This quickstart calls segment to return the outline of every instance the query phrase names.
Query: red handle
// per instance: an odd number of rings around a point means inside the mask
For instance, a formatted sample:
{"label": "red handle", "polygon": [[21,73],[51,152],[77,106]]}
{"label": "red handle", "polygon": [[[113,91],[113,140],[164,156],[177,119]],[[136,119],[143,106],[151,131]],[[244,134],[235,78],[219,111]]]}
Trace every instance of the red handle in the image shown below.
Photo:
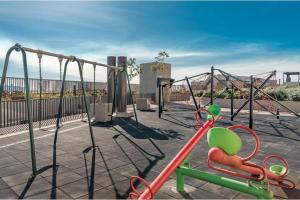
{"label": "red handle", "polygon": [[149,184],[142,178],[138,176],[132,176],[130,179],[130,186],[132,190],[132,191],[129,195],[130,199],[132,200],[135,198],[133,197],[139,198],[141,195],[141,193],[137,191],[137,190],[133,184],[133,181],[137,179],[138,180],[148,189],[149,189],[151,195],[149,196],[151,196],[150,199],[154,198],[153,197],[153,193]]}
{"label": "red handle", "polygon": [[247,179],[258,181],[261,181],[265,179],[266,175],[264,168],[257,165],[251,163],[245,162],[242,164],[244,165],[257,168],[262,171],[262,176],[259,178],[254,177],[245,175],[244,174],[240,174],[236,172],[229,170],[217,167],[214,167],[211,163],[211,161],[208,157],[208,166],[213,169],[220,172],[228,174],[234,176]]}
{"label": "red handle", "polygon": [[284,165],[286,169],[285,173],[279,176],[279,177],[283,177],[288,173],[288,169],[289,169],[287,161],[285,159],[278,155],[272,154],[274,155],[270,155],[264,158],[266,159],[263,160],[263,164],[264,168],[268,169],[267,168],[267,161],[268,161],[273,158],[280,160]]}
{"label": "red handle", "polygon": [[235,125],[228,127],[228,129],[233,130],[237,129],[241,129],[245,130],[251,134],[255,139],[255,147],[251,154],[248,156],[244,158],[242,158],[242,161],[248,161],[252,159],[257,153],[260,148],[260,142],[258,137],[255,131],[248,127],[243,125]]}

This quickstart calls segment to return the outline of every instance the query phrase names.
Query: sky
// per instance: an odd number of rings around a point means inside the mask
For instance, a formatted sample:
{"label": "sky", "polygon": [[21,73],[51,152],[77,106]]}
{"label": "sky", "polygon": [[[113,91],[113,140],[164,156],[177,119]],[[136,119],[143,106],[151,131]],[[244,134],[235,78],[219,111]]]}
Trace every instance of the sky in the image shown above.
{"label": "sky", "polygon": [[[131,57],[137,59],[137,63],[152,62],[159,51],[167,51],[171,57],[166,61],[172,64],[172,77],[178,79],[187,76],[209,71],[211,65],[230,73],[242,75],[254,74],[277,70],[279,79],[283,71],[300,71],[300,2],[163,2],[159,1],[151,2],[94,2],[6,2],[0,1],[0,69],[2,70],[5,55],[8,48],[16,43],[29,47],[71,55],[100,62],[106,63],[106,57],[110,55]],[[59,64],[57,59],[44,56],[42,60],[42,78],[59,79]],[[23,76],[20,56],[17,52],[12,54],[8,76]],[[38,55],[27,53],[30,77],[38,77]],[[106,68],[98,67],[96,71],[96,81],[106,81]],[[92,66],[85,64],[84,69],[84,78],[92,81],[93,73]],[[68,73],[68,79],[78,79],[78,72],[76,66],[72,64]],[[132,82],[139,82],[137,78]]]}

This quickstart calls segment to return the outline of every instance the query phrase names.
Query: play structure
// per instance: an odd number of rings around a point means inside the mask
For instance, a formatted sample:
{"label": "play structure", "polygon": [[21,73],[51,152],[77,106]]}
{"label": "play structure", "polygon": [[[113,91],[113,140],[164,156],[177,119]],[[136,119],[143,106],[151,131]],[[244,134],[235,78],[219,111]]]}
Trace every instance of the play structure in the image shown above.
{"label": "play structure", "polygon": [[[217,96],[214,95],[218,87],[221,92],[219,96],[228,91],[230,95],[230,116],[231,122],[244,109],[249,111],[249,118],[248,126],[253,129],[253,114],[254,110],[260,110],[265,111],[273,115],[278,119],[280,119],[280,112],[286,112],[296,117],[300,117],[300,115],[291,108],[276,99],[276,97],[270,95],[263,90],[266,86],[271,87],[277,87],[276,71],[274,71],[248,76],[240,76],[229,73],[212,66],[210,72],[204,73],[178,80],[171,79],[162,81],[158,79],[158,83],[157,87],[159,92],[158,113],[159,119],[166,110],[171,114],[171,109],[166,107],[167,102],[165,102],[165,98],[162,98],[167,87],[169,87],[170,92],[172,95],[172,87],[176,90],[181,91],[179,95],[182,98],[185,94],[187,99],[180,99],[181,103],[175,101],[173,104],[177,105],[177,103],[182,111],[189,107],[190,97],[195,110],[215,103]],[[244,97],[243,99],[236,99],[235,97],[237,92],[244,93],[242,92],[248,91],[249,95]],[[268,104],[264,104],[258,100],[259,98]],[[208,101],[204,104],[200,102],[205,100]],[[176,85],[176,83],[182,83],[182,85]],[[237,104],[238,108],[234,109]],[[186,100],[186,104],[182,103]],[[200,78],[195,80],[196,77]]]}
{"label": "play structure", "polygon": [[[113,78],[115,79],[113,87],[114,91],[109,91],[113,97],[112,101],[114,109],[110,115],[112,122],[113,111],[120,111],[121,106],[126,109],[127,104],[126,101],[120,101],[126,99],[127,91],[123,89],[128,83],[129,92],[131,95],[131,89],[126,68],[126,57],[122,57],[123,62],[119,62],[119,66],[108,65],[100,63],[82,59],[77,58],[74,56],[65,56],[61,54],[57,54],[45,51],[24,47],[19,44],[16,44],[8,50],[6,55],[5,60],[1,81],[0,90],[0,103],[2,102],[2,98],[5,84],[10,56],[13,51],[22,52],[24,76],[25,95],[26,107],[27,121],[28,125],[30,146],[32,169],[32,180],[40,173],[52,167],[56,170],[56,145],[61,124],[64,90],[66,79],[68,64],[71,62],[75,62],[78,66],[80,81],[84,103],[84,107],[86,112],[89,129],[91,140],[92,145],[91,146],[93,150],[96,146],[93,133],[91,116],[89,112],[83,76],[83,63],[87,63],[93,65],[94,69],[94,84],[95,82],[95,72],[96,66],[100,66],[105,67],[115,72]],[[53,165],[47,167],[42,169],[37,169],[33,127],[32,116],[32,112],[31,94],[28,75],[28,70],[26,52],[35,53],[37,54],[39,59],[40,75],[40,79],[42,79],[41,74],[41,60],[43,55],[45,55],[58,58],[60,63],[60,68],[64,59],[65,63],[62,76],[60,73],[60,77],[62,80],[62,82],[59,99],[59,104],[58,108],[55,133],[53,147],[54,145],[53,160]],[[134,104],[133,102],[133,107],[136,121],[137,123],[137,118]],[[41,84],[40,86],[40,99],[41,97]],[[125,86],[123,85],[121,89],[120,85],[125,83]],[[94,93],[95,91],[95,83],[94,85]]]}
{"label": "play structure", "polygon": [[[242,125],[235,125],[227,128],[219,127],[213,127],[217,120],[221,120],[220,112],[222,111],[218,105],[212,104],[207,109],[201,108],[194,114],[198,122],[197,126],[199,129],[158,176],[154,180],[151,184],[139,177],[133,176],[130,181],[130,185],[132,189],[132,193],[130,193],[130,199],[152,199],[168,179],[172,173],[176,172],[176,187],[178,192],[184,192],[184,177],[187,176],[204,181],[225,187],[254,196],[259,199],[270,199],[274,196],[268,185],[272,185],[288,189],[292,189],[296,186],[292,181],[286,178],[288,171],[288,164],[284,159],[277,155],[271,155],[266,157],[263,161],[262,167],[249,161],[259,152],[260,142],[256,133],[251,129]],[[231,176],[246,179],[246,181],[235,180],[231,178],[215,175],[195,169],[191,165],[189,161],[189,156],[194,148],[200,141],[207,132],[207,140],[209,147],[207,163],[210,168]],[[255,148],[250,155],[244,158],[237,156],[242,146],[242,142],[240,136],[236,133],[236,129],[241,129],[251,134],[255,139]],[[134,186],[134,180],[139,180],[146,188],[144,192],[139,192]],[[267,162],[272,159],[277,159],[284,164],[271,165],[268,169]],[[204,124],[200,118],[198,113],[202,111],[207,112],[206,121]],[[214,166],[213,163],[215,163],[231,168],[232,170]],[[235,171],[241,171],[245,173],[239,173]]]}

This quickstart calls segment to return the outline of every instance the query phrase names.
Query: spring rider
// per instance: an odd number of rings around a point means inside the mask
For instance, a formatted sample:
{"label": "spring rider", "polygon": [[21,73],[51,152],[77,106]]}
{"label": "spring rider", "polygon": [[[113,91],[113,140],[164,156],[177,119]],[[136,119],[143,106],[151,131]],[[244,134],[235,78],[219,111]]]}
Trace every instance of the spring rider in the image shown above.
{"label": "spring rider", "polygon": [[[264,181],[271,185],[272,185],[287,189],[293,189],[296,185],[290,180],[285,178],[288,173],[288,165],[285,159],[277,155],[271,155],[266,157],[263,161],[262,167],[249,161],[258,153],[260,146],[260,142],[256,132],[249,128],[245,126],[241,125],[235,125],[227,128],[220,127],[216,127],[212,128],[208,131],[207,138],[208,143],[211,148],[208,153],[208,166],[213,169],[230,175],[260,182],[260,181]],[[237,155],[241,148],[242,147],[242,143],[241,139],[235,131],[237,129],[242,129],[250,133],[255,139],[255,148],[252,153],[248,156],[244,158]],[[238,173],[230,170],[216,167],[211,164],[214,162],[223,165],[248,173],[248,175]],[[284,165],[271,165],[268,170],[267,166],[267,162],[271,159],[277,159],[281,161]]]}

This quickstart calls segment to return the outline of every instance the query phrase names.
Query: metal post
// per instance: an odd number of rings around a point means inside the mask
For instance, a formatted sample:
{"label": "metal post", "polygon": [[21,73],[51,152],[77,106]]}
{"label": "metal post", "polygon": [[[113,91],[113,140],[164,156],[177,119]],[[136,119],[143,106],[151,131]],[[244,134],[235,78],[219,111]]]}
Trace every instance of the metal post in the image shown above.
{"label": "metal post", "polygon": [[127,110],[127,79],[126,75],[127,67],[127,57],[123,56],[119,56],[121,57],[118,57],[118,67],[120,67],[124,69],[118,73],[117,79],[118,79],[117,83],[118,83],[117,87],[118,93],[117,91],[118,96],[117,101],[117,111],[120,112],[126,112]]}
{"label": "metal post", "polygon": [[[273,71],[258,87],[255,87],[256,90],[253,92],[253,96],[254,96],[260,91],[261,91],[260,89],[264,87],[264,86],[276,72],[277,71]],[[233,115],[233,118],[246,106],[249,101],[249,99],[247,100],[237,109]]]}
{"label": "metal post", "polygon": [[131,86],[128,73],[126,72],[128,71],[125,71],[127,79],[128,86],[130,97],[131,95],[131,99],[134,112],[136,123],[137,128],[139,124],[138,123],[138,119],[135,106],[134,99],[132,93]]}
{"label": "metal post", "polygon": [[276,118],[279,119],[280,117],[280,112],[278,108],[276,111]]}
{"label": "metal post", "polygon": [[62,65],[63,57],[61,56],[59,57],[58,57],[60,68],[60,82],[62,79]]}
{"label": "metal post", "polygon": [[32,175],[35,176],[37,175],[36,159],[35,152],[34,136],[33,132],[32,119],[32,113],[31,102],[29,85],[28,74],[27,62],[26,53],[22,47],[18,44],[16,44],[16,45],[10,48],[7,52],[5,59],[4,65],[1,82],[0,89],[0,104],[1,106],[3,92],[8,66],[10,55],[11,54],[13,50],[20,51],[21,51],[22,55],[23,63],[24,74],[25,94],[27,111],[28,125],[30,141],[30,147],[32,166]]}
{"label": "metal post", "polygon": [[161,84],[159,79],[158,87],[159,89],[158,94],[159,92],[158,97],[158,110],[159,118],[161,118],[162,109],[161,102]]}
{"label": "metal post", "polygon": [[96,73],[95,75],[96,71],[96,66],[97,65],[93,64],[93,74],[94,72],[93,82],[94,86],[93,89],[94,93],[93,91],[94,101],[93,110],[94,116],[95,118],[95,108],[96,104],[95,106],[96,102],[96,84],[95,86],[96,82],[96,79],[95,81],[96,77]]}
{"label": "metal post", "polygon": [[[189,90],[190,93],[192,97],[193,101],[196,111],[200,110],[199,109],[199,107],[197,103],[196,99],[194,95],[194,93],[191,87],[191,85],[188,78],[189,77],[185,77],[185,79],[187,83]],[[198,112],[199,114],[200,119],[201,117],[201,116],[200,112]],[[199,104],[200,106],[200,103]]]}
{"label": "metal post", "polygon": [[249,128],[253,129],[251,128],[253,128],[253,81],[254,83],[253,79],[253,76],[250,76],[251,83],[250,84],[249,100]]}
{"label": "metal post", "polygon": [[213,103],[213,99],[214,101],[213,97],[214,87],[214,68],[212,65],[211,70],[211,89],[210,100],[211,106]]}
{"label": "metal post", "polygon": [[65,63],[64,72],[63,76],[62,85],[60,93],[59,106],[58,111],[58,115],[56,124],[56,128],[54,140],[54,144],[56,144],[58,133],[60,126],[60,122],[62,115],[62,105],[64,92],[64,88],[66,76],[67,68],[68,64],[70,61],[72,62],[76,61],[78,66],[79,71],[80,79],[83,95],[84,104],[87,114],[88,123],[90,135],[92,143],[92,147],[95,148],[95,143],[94,139],[93,130],[91,124],[90,116],[86,98],[86,92],[84,86],[84,82],[83,78],[82,67],[80,61],[75,57],[70,56],[70,57]]}
{"label": "metal post", "polygon": [[39,107],[39,129],[41,129],[41,120],[42,110],[41,106],[42,92],[42,76],[41,65],[42,55],[41,53],[37,53],[37,54],[39,61],[39,105],[38,103]]}
{"label": "metal post", "polygon": [[233,119],[234,107],[234,86],[235,85],[231,84],[231,121],[233,121],[234,117]]}

